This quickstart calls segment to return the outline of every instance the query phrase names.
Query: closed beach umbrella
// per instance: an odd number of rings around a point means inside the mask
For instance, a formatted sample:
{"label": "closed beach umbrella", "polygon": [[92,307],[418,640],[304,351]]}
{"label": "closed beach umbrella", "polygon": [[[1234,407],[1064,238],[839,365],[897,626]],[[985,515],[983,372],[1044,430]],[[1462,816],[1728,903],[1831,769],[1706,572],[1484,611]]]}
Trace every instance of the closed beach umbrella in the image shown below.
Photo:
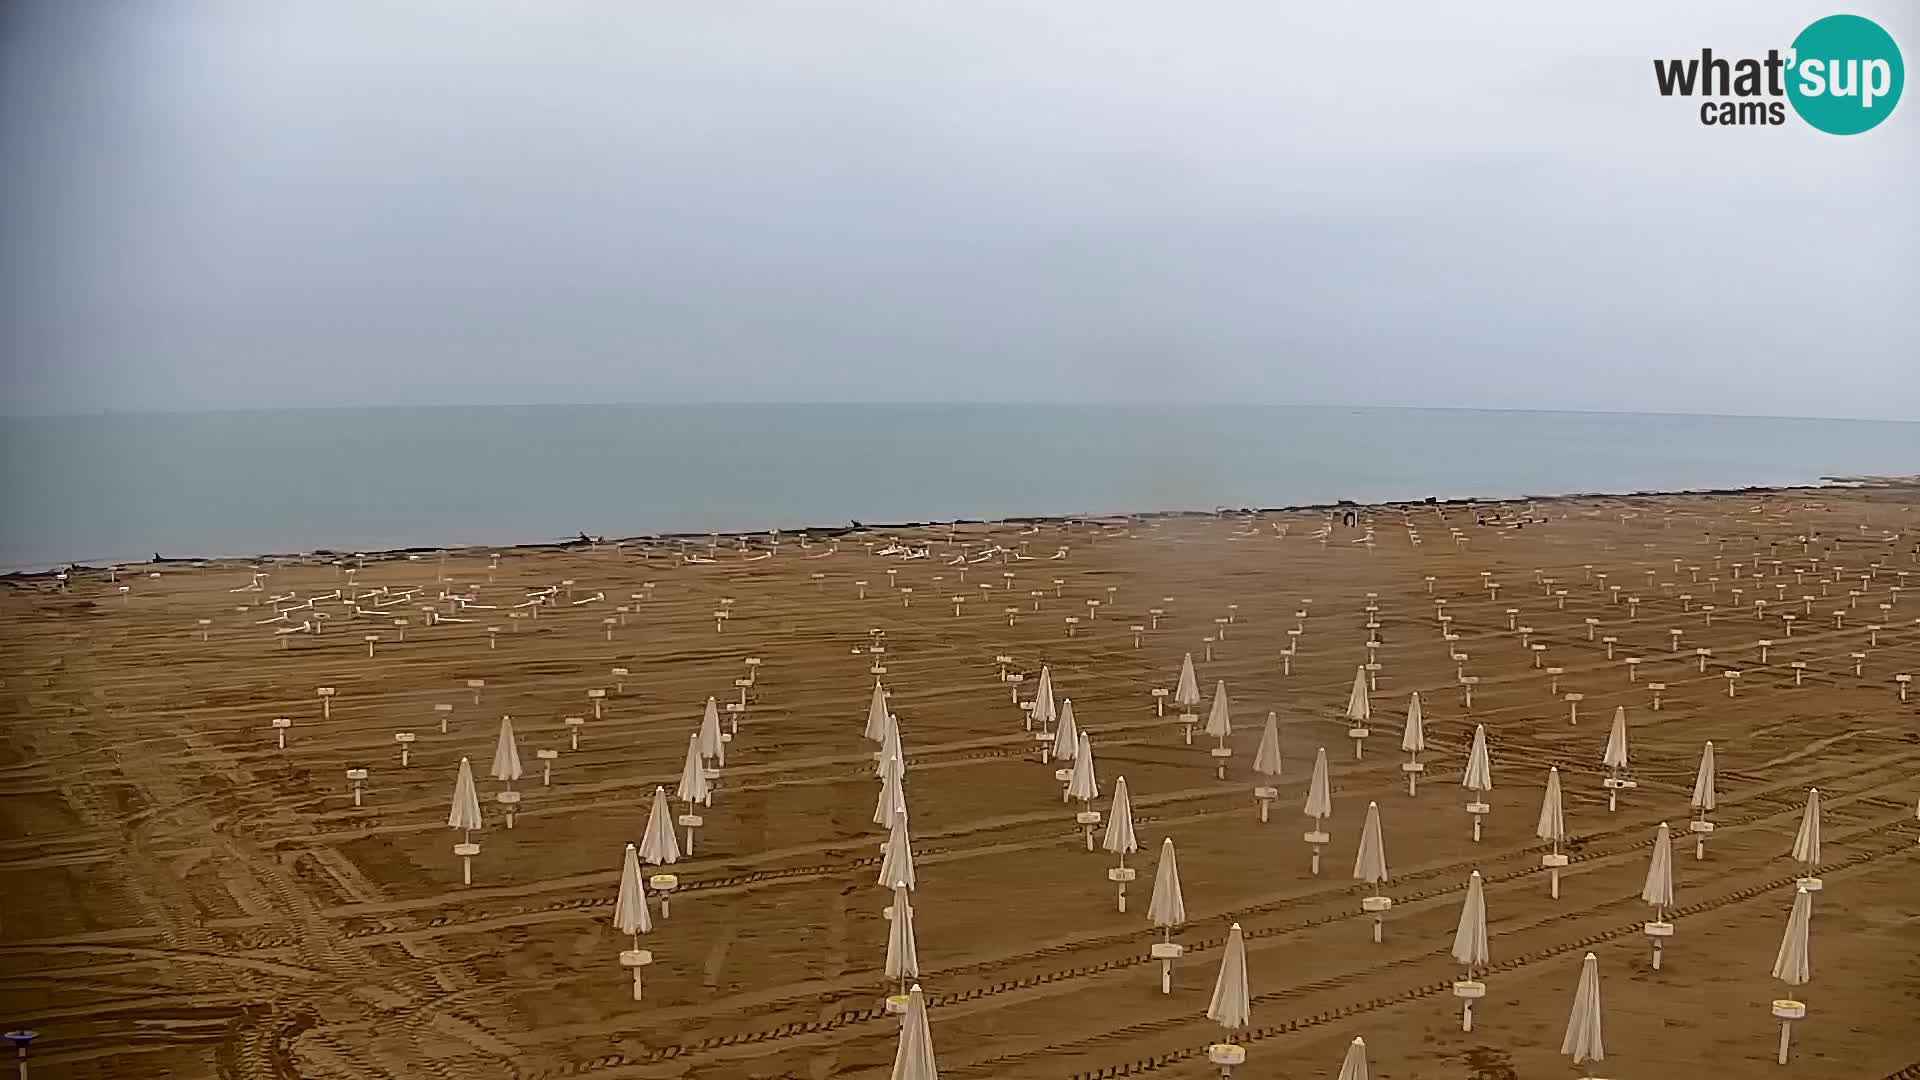
{"label": "closed beach umbrella", "polygon": [[1325,831],[1325,821],[1331,817],[1331,800],[1326,753],[1323,746],[1317,750],[1304,809],[1305,814],[1314,819],[1314,828],[1305,838],[1312,848],[1311,868],[1314,874],[1319,874],[1321,849],[1330,840]]}
{"label": "closed beach umbrella", "polygon": [[[1069,782],[1065,793],[1067,798],[1080,800],[1085,804],[1099,797],[1100,792],[1089,737],[1083,732],[1078,735],[1076,752]],[[1089,830],[1089,850],[1091,850],[1091,830]]]}
{"label": "closed beach umbrella", "polygon": [[1603,756],[1602,765],[1610,771],[1606,784],[1610,811],[1617,810],[1617,794],[1623,785],[1623,773],[1629,768],[1626,714],[1623,706],[1616,708]]}
{"label": "closed beach umbrella", "polygon": [[1126,856],[1136,851],[1138,847],[1126,778],[1118,777],[1113,790],[1112,804],[1107,816],[1103,842],[1104,849],[1118,857],[1118,866],[1108,870],[1109,879],[1117,885],[1117,910],[1123,914],[1126,910],[1126,886],[1135,876],[1135,871],[1126,867]]}
{"label": "closed beach umbrella", "polygon": [[613,921],[619,932],[632,936],[634,948],[638,948],[637,935],[652,931],[652,922],[639,866],[639,857],[635,845],[628,843],[625,850]]}
{"label": "closed beach umbrella", "polygon": [[498,733],[491,771],[492,778],[510,784],[523,776],[521,761],[510,716],[503,716]]}
{"label": "closed beach umbrella", "polygon": [[1364,726],[1371,718],[1370,702],[1364,666],[1358,666],[1346,708],[1346,718],[1356,726]]}
{"label": "closed beach umbrella", "polygon": [[1309,790],[1304,808],[1305,814],[1317,820],[1330,818],[1332,809],[1326,752],[1323,747],[1318,749],[1310,780]]}
{"label": "closed beach umbrella", "polygon": [[1401,746],[1409,755],[1409,761],[1402,767],[1407,776],[1409,797],[1417,794],[1417,777],[1423,770],[1418,755],[1426,749],[1423,712],[1419,694],[1415,691],[1410,696]]}
{"label": "closed beach umbrella", "polygon": [[890,912],[891,918],[885,966],[885,973],[888,978],[900,980],[902,994],[906,993],[908,981],[918,975],[917,949],[909,891],[904,883],[895,884]]}
{"label": "closed beach umbrella", "polygon": [[1363,900],[1363,911],[1373,915],[1373,934],[1376,944],[1382,940],[1384,913],[1391,907],[1391,901],[1382,895],[1379,886],[1389,880],[1389,874],[1377,803],[1370,802],[1366,814],[1352,877],[1375,887],[1372,895]]}
{"label": "closed beach umbrella", "polygon": [[1604,1044],[1602,1030],[1601,990],[1596,955],[1590,952],[1585,957],[1560,1053],[1571,1056],[1575,1065],[1604,1060]]}
{"label": "closed beach umbrella", "polygon": [[471,832],[483,826],[475,784],[469,758],[462,757],[458,769],[451,801],[448,823],[450,828],[462,831],[463,839],[455,845],[455,853],[462,858],[464,884],[471,885],[471,862],[480,849],[471,839]]}
{"label": "closed beach umbrella", "polygon": [[1278,794],[1276,785],[1282,771],[1281,748],[1276,714],[1270,710],[1252,766],[1258,780],[1254,793],[1260,808],[1260,819],[1263,823],[1268,820],[1270,805]]}
{"label": "closed beach umbrella", "polygon": [[1365,1044],[1363,1038],[1355,1037],[1350,1043],[1340,1071],[1336,1080],[1370,1080],[1370,1075]]}
{"label": "closed beach umbrella", "polygon": [[716,699],[710,696],[706,702],[698,732],[700,751],[702,758],[713,763],[716,768],[724,766],[724,753],[725,741],[722,736],[719,714]]}
{"label": "closed beach umbrella", "polygon": [[912,891],[917,885],[906,813],[902,811],[894,815],[884,847],[879,882],[883,887],[902,885]]}
{"label": "closed beach umbrella", "polygon": [[1346,708],[1346,716],[1349,722],[1349,737],[1354,740],[1355,756],[1356,760],[1362,759],[1364,742],[1371,715],[1370,701],[1365,666],[1357,666],[1355,678]]}
{"label": "closed beach umbrella", "polygon": [[1103,849],[1118,856],[1123,866],[1125,855],[1138,851],[1137,841],[1126,778],[1122,776],[1116,779],[1112,795],[1112,801],[1103,836]]}
{"label": "closed beach umbrella", "polygon": [[680,856],[679,846],[674,826],[675,822],[668,803],[668,796],[663,786],[656,786],[638,854],[644,861],[653,866],[668,865],[677,862]]}
{"label": "closed beach umbrella", "polygon": [[1185,711],[1190,711],[1201,703],[1201,696],[1197,683],[1191,653],[1187,653],[1184,657],[1175,692],[1175,704]]}
{"label": "closed beach umbrella", "polygon": [[1079,742],[1079,732],[1071,700],[1067,699],[1062,702],[1052,748],[1052,757],[1064,762],[1073,760],[1077,753]]}
{"label": "closed beach umbrella", "polygon": [[448,823],[449,827],[467,833],[482,828],[483,824],[474,780],[469,759],[462,756],[458,769],[453,791]]}
{"label": "closed beach umbrella", "polygon": [[1656,908],[1656,918],[1662,918],[1666,909],[1674,904],[1674,886],[1671,853],[1671,836],[1667,823],[1661,822],[1658,828],[1649,866],[1641,896],[1644,902]]}
{"label": "closed beach umbrella", "polygon": [[1181,954],[1181,947],[1171,942],[1171,932],[1186,922],[1186,914],[1173,841],[1167,837],[1163,842],[1147,916],[1151,925],[1163,930],[1163,942],[1153,945],[1152,956],[1162,960],[1162,994],[1171,992],[1171,962]]}
{"label": "closed beach umbrella", "polygon": [[638,934],[651,932],[652,923],[635,845],[628,843],[625,850],[613,921],[617,930],[630,936],[631,947],[621,953],[620,961],[631,969],[633,977],[633,1000],[643,1000],[642,969],[653,961],[650,952],[639,949]]}
{"label": "closed beach umbrella", "polygon": [[1811,884],[1819,879],[1815,876],[1821,856],[1821,823],[1820,796],[1817,788],[1810,788],[1805,809],[1792,849],[1792,857],[1806,867],[1806,876],[1802,880],[1811,888],[1818,887]]}
{"label": "closed beach umbrella", "polygon": [[910,991],[890,1080],[939,1080],[924,998],[921,988],[916,983]]}
{"label": "closed beach umbrella", "polygon": [[675,795],[690,807],[695,804],[705,802],[709,798],[710,790],[701,758],[698,732],[689,736],[688,749]]}
{"label": "closed beach umbrella", "polygon": [[1247,977],[1245,949],[1243,933],[1239,923],[1233,923],[1230,929],[1214,991],[1205,1015],[1221,1025],[1229,1034],[1247,1025],[1250,1013],[1250,996]]}
{"label": "closed beach umbrella", "polygon": [[1645,927],[1652,949],[1652,966],[1656,971],[1661,968],[1664,940],[1672,935],[1673,927],[1665,920],[1665,911],[1674,904],[1674,880],[1671,851],[1671,835],[1667,823],[1663,822],[1658,827],[1654,846],[1641,896],[1644,902],[1655,908],[1655,918]]}
{"label": "closed beach umbrella", "polygon": [[1230,721],[1230,707],[1224,680],[1218,680],[1205,727],[1205,733],[1223,743],[1233,730]]}
{"label": "closed beach umbrella", "polygon": [[902,776],[904,775],[905,760],[897,716],[889,714],[885,722],[885,730],[882,737],[880,750],[876,753],[874,770],[876,778],[883,778],[887,759],[891,757],[900,765]]}
{"label": "closed beach umbrella", "polygon": [[[1811,894],[1805,885],[1797,888],[1786,929],[1772,970],[1773,976],[1792,988],[1807,984],[1811,977],[1809,938],[1811,907]],[[1805,1016],[1805,1004],[1791,998],[1775,1000],[1772,1005],[1773,1015],[1781,1021],[1781,1033],[1778,1052],[1778,1063],[1784,1065],[1788,1061],[1792,1022]]]}
{"label": "closed beach umbrella", "polygon": [[1051,674],[1049,666],[1043,666],[1035,691],[1033,714],[1033,720],[1044,729],[1051,726],[1056,716],[1056,704]]}
{"label": "closed beach umbrella", "polygon": [[1462,786],[1470,792],[1470,800],[1466,808],[1473,817],[1473,838],[1476,843],[1481,839],[1483,816],[1491,811],[1485,797],[1493,788],[1491,777],[1490,760],[1484,725],[1476,725],[1473,741],[1471,745],[1467,767],[1463,776]]}
{"label": "closed beach umbrella", "polygon": [[1557,767],[1550,767],[1548,778],[1536,829],[1536,836],[1551,842],[1552,852],[1542,857],[1543,865],[1550,869],[1551,894],[1554,899],[1559,899],[1560,870],[1566,863],[1566,857],[1560,854],[1559,845],[1566,840],[1562,790]]}
{"label": "closed beach umbrella", "polygon": [[1706,741],[1704,745],[1690,802],[1694,812],[1694,820],[1690,827],[1695,837],[1695,855],[1697,860],[1704,858],[1704,847],[1706,838],[1713,828],[1707,817],[1717,807],[1715,749],[1711,741]]}
{"label": "closed beach umbrella", "polygon": [[863,734],[866,739],[877,743],[884,740],[886,733],[888,714],[886,703],[886,693],[881,682],[876,679],[870,701]]}
{"label": "closed beach umbrella", "polygon": [[882,759],[883,767],[875,809],[871,819],[874,824],[889,827],[896,817],[903,815],[908,811],[901,779],[904,767],[899,758],[888,755]]}
{"label": "closed beach umbrella", "polygon": [[1451,951],[1453,958],[1465,967],[1469,980],[1476,970],[1487,966],[1490,957],[1487,932],[1487,920],[1482,876],[1476,869],[1470,875]]}
{"label": "closed beach umbrella", "polygon": [[1714,749],[1712,741],[1706,741],[1703,748],[1690,801],[1691,807],[1703,814],[1714,810],[1717,804],[1716,787],[1716,771]]}
{"label": "closed beach umbrella", "polygon": [[1473,1003],[1485,994],[1485,985],[1475,979],[1475,971],[1486,966],[1489,961],[1486,912],[1482,877],[1476,869],[1470,875],[1451,950],[1452,957],[1466,968],[1465,979],[1455,983],[1454,994],[1462,1000],[1462,1031],[1471,1032],[1473,1023]]}

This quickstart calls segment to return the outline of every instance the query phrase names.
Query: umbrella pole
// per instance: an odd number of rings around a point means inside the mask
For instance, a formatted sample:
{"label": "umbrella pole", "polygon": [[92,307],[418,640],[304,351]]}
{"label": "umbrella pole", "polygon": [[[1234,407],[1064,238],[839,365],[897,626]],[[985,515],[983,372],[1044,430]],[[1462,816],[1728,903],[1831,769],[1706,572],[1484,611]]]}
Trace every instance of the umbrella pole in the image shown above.
{"label": "umbrella pole", "polygon": [[[1171,966],[1172,962],[1170,958],[1162,960],[1162,994],[1171,994]],[[1164,939],[1166,943],[1171,944],[1171,927],[1164,930]]]}
{"label": "umbrella pole", "polygon": [[[1408,793],[1411,798],[1417,796],[1417,771],[1410,769],[1407,773]],[[1417,752],[1410,755],[1410,764],[1418,765]]]}
{"label": "umbrella pole", "polygon": [[1777,1062],[1781,1065],[1787,1065],[1789,1058],[1791,1020],[1782,1019],[1780,1029],[1780,1037]]}
{"label": "umbrella pole", "polygon": [[[1560,898],[1560,869],[1557,865],[1550,868],[1550,880],[1551,898],[1556,900]],[[1553,854],[1558,856],[1558,842],[1556,838],[1553,842]]]}
{"label": "umbrella pole", "polygon": [[1262,824],[1268,823],[1269,817],[1269,809],[1271,800],[1263,799],[1259,799],[1260,815],[1260,820]]}

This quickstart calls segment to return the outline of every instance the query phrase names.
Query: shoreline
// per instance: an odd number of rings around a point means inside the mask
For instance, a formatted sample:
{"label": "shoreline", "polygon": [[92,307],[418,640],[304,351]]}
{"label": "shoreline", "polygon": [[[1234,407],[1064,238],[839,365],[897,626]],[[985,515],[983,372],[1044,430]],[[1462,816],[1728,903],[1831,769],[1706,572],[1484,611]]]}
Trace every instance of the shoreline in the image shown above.
{"label": "shoreline", "polygon": [[1869,489],[1895,490],[1920,487],[1918,475],[1821,476],[1816,484],[1757,485],[1722,488],[1583,492],[1507,497],[1437,496],[1366,503],[1348,500],[1267,507],[1217,507],[1211,510],[1169,509],[1103,514],[1014,515],[995,519],[956,519],[836,525],[811,525],[788,528],[664,533],[568,540],[446,546],[407,546],[361,551],[317,547],[307,551],[174,557],[136,561],[40,565],[0,570],[0,582],[17,585],[50,580],[63,571],[75,577],[133,567],[203,567],[263,563],[300,563],[352,557],[372,561],[388,561],[415,556],[477,552],[551,552],[577,550],[594,544],[671,545],[712,537],[731,540],[773,534],[831,539],[849,535],[966,525],[1054,525],[1085,521],[1137,521],[1336,511],[1343,508],[1386,509],[1551,504],[1600,499],[1634,501],[1682,497],[1723,497]]}

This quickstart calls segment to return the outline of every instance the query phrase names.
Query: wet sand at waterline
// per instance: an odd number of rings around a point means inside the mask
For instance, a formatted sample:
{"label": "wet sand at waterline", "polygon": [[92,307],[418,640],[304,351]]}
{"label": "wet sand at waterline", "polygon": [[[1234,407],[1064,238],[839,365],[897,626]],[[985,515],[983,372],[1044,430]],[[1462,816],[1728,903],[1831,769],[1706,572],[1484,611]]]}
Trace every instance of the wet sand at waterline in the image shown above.
{"label": "wet sand at waterline", "polygon": [[[268,597],[348,588],[343,570],[323,560],[275,565],[258,593],[245,563],[81,574],[64,593],[40,578],[0,594],[6,736],[0,766],[0,1023],[38,1030],[36,1077],[392,1078],[885,1076],[899,1024],[883,1012],[885,937],[871,747],[861,733],[878,660],[906,746],[920,971],[943,1077],[1210,1076],[1206,1009],[1229,923],[1243,925],[1253,1003],[1241,1078],[1332,1076],[1351,1037],[1364,1035],[1378,1080],[1568,1077],[1881,1078],[1920,1063],[1920,688],[1902,705],[1894,675],[1920,671],[1916,489],[1897,487],[1539,502],[1524,529],[1480,525],[1468,506],[1371,508],[1321,541],[1322,513],[877,532],[743,553],[724,540],[709,563],[685,564],[649,545],[368,560],[351,588],[421,586],[405,632],[327,601],[324,633],[274,636]],[[655,919],[644,1002],[633,1002],[612,917],[623,844],[639,840],[654,784],[673,785],[707,697],[738,702],[747,656],[762,660],[669,919]],[[1127,915],[1116,913],[1107,853],[1090,854],[999,673],[1002,654],[1030,693],[1043,663],[1093,741],[1105,811],[1115,779],[1127,777],[1142,845]],[[1812,973],[1789,1067],[1777,1066],[1771,967],[1801,870],[1788,855],[1809,785],[1823,791],[1823,883],[1812,920]],[[1190,651],[1205,695],[1225,679],[1235,728],[1226,781],[1149,692],[1170,687]],[[1449,948],[1469,871],[1485,876],[1492,966],[1471,1034],[1461,1032]],[[1145,913],[1160,839],[1175,839],[1189,914],[1171,995],[1161,995]],[[1608,1059],[1582,1070],[1556,1055],[1584,953],[1599,955]],[[1675,826],[1676,932],[1653,971],[1639,896],[1657,824]],[[1349,872],[1368,801],[1379,802],[1394,903],[1378,945]],[[487,819],[468,888],[445,820],[460,756],[473,759]],[[1562,770],[1571,861],[1552,901],[1534,831],[1548,765]],[[505,829],[487,772],[501,715],[512,715],[528,772],[515,828]],[[1378,685],[1364,759],[1356,763],[1343,711],[1366,646],[1369,601],[1377,607]],[[1333,763],[1332,842],[1313,877],[1300,810],[1316,747]],[[1717,827],[1700,862],[1685,831],[1696,763],[1707,738],[1719,756]],[[1459,779],[1475,721],[1487,725],[1495,786],[1477,845]],[[1269,710],[1279,715],[1285,764],[1270,823],[1259,823],[1250,767]],[[1600,764],[1613,711],[1627,707],[1634,787],[1608,812]],[[1409,692],[1421,692],[1429,746],[1418,796],[1407,796],[1399,739]],[[417,608],[446,588],[493,606],[429,628]],[[532,590],[573,582],[537,619],[504,616]],[[997,544],[1033,557],[957,566],[950,559]],[[1435,599],[1446,599],[1462,665],[1442,639]],[[536,749],[561,751],[543,786]],[[345,774],[368,769],[359,809]],[[927,558],[880,554],[895,537]],[[565,716],[589,717],[570,751]],[[417,733],[404,769],[394,733]],[[1469,713],[1457,678],[1478,677]],[[1290,675],[1280,654],[1301,625]],[[291,717],[284,751],[270,722]]]}

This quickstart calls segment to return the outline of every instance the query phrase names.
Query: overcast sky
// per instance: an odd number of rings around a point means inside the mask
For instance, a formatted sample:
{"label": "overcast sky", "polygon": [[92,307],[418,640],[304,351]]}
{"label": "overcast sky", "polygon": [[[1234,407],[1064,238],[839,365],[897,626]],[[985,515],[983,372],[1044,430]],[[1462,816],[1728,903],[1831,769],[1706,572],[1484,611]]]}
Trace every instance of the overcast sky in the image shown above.
{"label": "overcast sky", "polygon": [[1760,55],[1837,9],[1874,16],[1920,62],[1920,9],[1901,3],[1689,2],[1386,4],[1034,0],[806,2],[383,0],[145,2],[5,0],[0,18],[0,411],[20,413],[376,404],[749,400],[1257,401],[1920,417],[1920,99],[1865,136],[1829,137],[1805,127],[1703,128],[1696,105],[1655,94],[1654,56]]}

